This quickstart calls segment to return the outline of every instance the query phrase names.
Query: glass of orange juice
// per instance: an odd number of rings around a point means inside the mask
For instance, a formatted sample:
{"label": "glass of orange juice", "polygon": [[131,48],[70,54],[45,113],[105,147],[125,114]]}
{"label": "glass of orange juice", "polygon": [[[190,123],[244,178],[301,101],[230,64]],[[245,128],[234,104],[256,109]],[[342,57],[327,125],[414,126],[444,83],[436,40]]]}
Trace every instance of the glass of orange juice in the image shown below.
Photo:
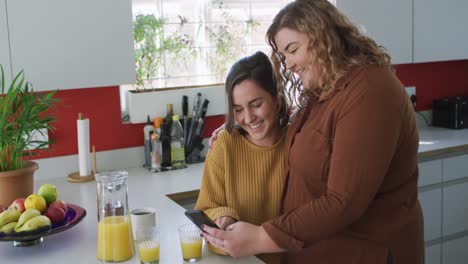
{"label": "glass of orange juice", "polygon": [[148,227],[141,227],[136,230],[136,245],[140,261],[141,264],[155,264],[159,263],[160,246],[159,233],[159,228],[155,226]]}
{"label": "glass of orange juice", "polygon": [[189,262],[195,262],[201,259],[202,255],[202,241],[201,232],[198,227],[193,224],[189,223],[190,224],[184,224],[178,228],[182,252],[183,257],[184,261]]}

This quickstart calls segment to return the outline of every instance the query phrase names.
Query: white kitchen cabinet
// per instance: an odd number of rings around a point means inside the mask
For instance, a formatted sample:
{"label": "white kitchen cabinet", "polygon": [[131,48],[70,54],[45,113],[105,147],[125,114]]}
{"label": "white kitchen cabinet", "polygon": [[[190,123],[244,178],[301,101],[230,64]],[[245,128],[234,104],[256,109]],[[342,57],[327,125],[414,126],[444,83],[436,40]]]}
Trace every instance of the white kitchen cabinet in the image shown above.
{"label": "white kitchen cabinet", "polygon": [[[443,204],[442,235],[444,236],[453,234],[464,231],[468,231],[468,182],[463,183],[445,187],[443,189]],[[467,247],[468,250],[468,244]]]}
{"label": "white kitchen cabinet", "polygon": [[425,248],[425,264],[441,264],[441,244],[436,244]]}
{"label": "white kitchen cabinet", "polygon": [[[414,63],[422,62],[468,59],[468,18],[467,14],[468,8],[468,1],[464,0],[447,0],[443,1],[437,0],[414,0]],[[395,20],[400,19],[397,16]]]}
{"label": "white kitchen cabinet", "polygon": [[464,264],[468,263],[468,237],[464,237],[456,239],[453,240],[445,241],[442,246],[442,263],[445,264]]}
{"label": "white kitchen cabinet", "polygon": [[26,79],[33,83],[35,90],[44,90],[95,87],[135,83],[135,70],[134,57],[131,0],[83,0],[77,1],[61,0],[38,1],[34,0],[7,0],[8,24],[10,36],[12,68],[15,72],[24,68]]}
{"label": "white kitchen cabinet", "polygon": [[424,239],[426,242],[437,238],[440,238],[442,233],[441,229],[442,225],[442,190],[439,188],[431,190],[420,192],[418,194],[423,213],[424,225]]}
{"label": "white kitchen cabinet", "polygon": [[393,64],[412,63],[413,34],[412,23],[412,1],[402,0],[387,1],[385,0],[337,0],[336,3],[337,8],[347,15],[352,21],[360,25],[370,37],[372,37],[378,44],[383,46],[388,50],[391,55]]}
{"label": "white kitchen cabinet", "polygon": [[0,0],[0,64],[3,65],[4,71],[5,71],[6,83],[9,83],[10,77],[11,79],[10,62],[9,50],[8,31],[7,27],[6,6],[6,0]]}
{"label": "white kitchen cabinet", "polygon": [[[447,158],[443,160],[443,180],[446,181],[458,179],[468,177],[468,155],[461,155],[459,156],[458,156]],[[467,48],[468,50],[468,45]]]}
{"label": "white kitchen cabinet", "polygon": [[442,161],[440,158],[439,160],[435,160],[426,162],[419,163],[419,170],[418,187],[425,186],[427,185],[441,183],[442,181]]}

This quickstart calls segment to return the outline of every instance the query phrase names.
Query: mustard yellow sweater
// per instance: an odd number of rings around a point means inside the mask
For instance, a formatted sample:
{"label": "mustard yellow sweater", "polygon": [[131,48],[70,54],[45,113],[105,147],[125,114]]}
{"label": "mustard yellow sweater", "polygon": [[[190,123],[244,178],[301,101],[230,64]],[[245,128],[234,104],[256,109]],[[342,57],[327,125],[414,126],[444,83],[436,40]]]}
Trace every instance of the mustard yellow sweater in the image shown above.
{"label": "mustard yellow sweater", "polygon": [[280,207],[280,201],[283,188],[284,166],[284,146],[285,132],[277,143],[270,147],[260,147],[250,142],[236,130],[231,133],[224,131],[220,133],[212,148],[208,154],[205,164],[201,189],[195,208],[202,210],[213,220],[223,216],[229,216],[239,220],[258,225],[278,215]]}

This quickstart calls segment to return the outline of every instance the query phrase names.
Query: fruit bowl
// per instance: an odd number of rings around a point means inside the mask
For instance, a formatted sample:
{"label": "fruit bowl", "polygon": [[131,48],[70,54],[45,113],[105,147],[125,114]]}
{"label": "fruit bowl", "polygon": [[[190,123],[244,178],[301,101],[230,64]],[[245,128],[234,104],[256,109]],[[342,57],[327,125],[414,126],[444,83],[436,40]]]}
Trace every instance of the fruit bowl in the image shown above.
{"label": "fruit bowl", "polygon": [[43,241],[43,237],[55,234],[69,229],[79,223],[86,215],[86,210],[79,206],[72,204],[67,203],[67,212],[63,223],[59,224],[52,224],[52,227],[40,228],[32,231],[28,231],[10,234],[0,233],[0,241],[6,241],[10,242],[13,241],[14,246],[20,247],[36,245]]}

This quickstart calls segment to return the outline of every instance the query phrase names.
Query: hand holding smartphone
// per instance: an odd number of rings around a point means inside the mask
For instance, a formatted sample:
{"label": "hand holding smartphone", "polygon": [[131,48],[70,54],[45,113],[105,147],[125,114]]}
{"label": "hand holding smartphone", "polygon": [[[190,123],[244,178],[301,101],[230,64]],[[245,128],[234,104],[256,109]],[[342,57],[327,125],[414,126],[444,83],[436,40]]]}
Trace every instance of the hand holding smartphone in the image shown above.
{"label": "hand holding smartphone", "polygon": [[219,228],[203,211],[199,210],[187,210],[186,212],[185,210],[185,215],[202,231],[203,231],[202,226],[205,225],[216,228]]}

